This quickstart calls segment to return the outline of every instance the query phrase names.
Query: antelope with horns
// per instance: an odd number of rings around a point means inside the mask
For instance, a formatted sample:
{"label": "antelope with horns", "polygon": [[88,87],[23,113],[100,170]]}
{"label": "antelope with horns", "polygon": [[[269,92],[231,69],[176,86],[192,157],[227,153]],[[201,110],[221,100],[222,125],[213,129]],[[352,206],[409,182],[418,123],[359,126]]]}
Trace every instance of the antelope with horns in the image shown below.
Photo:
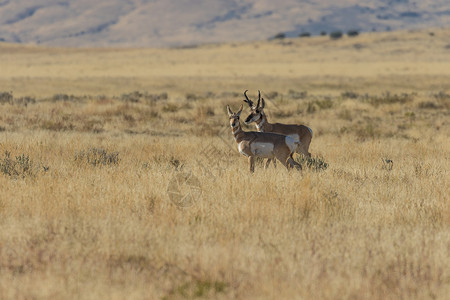
{"label": "antelope with horns", "polygon": [[[311,157],[311,155],[308,151],[311,141],[313,135],[312,131],[309,127],[302,125],[287,124],[277,123],[269,123],[266,116],[264,112],[264,107],[265,105],[263,97],[261,100],[261,94],[258,90],[258,101],[256,107],[254,104],[247,96],[247,89],[244,93],[246,100],[242,100],[249,105],[251,112],[245,120],[244,123],[248,125],[255,121],[257,130],[260,132],[268,132],[280,134],[288,136],[295,140],[299,145],[294,152],[303,153],[307,157]],[[266,166],[268,166],[270,162],[270,158],[267,162]]]}
{"label": "antelope with horns", "polygon": [[255,132],[254,131],[246,132],[242,130],[239,119],[243,109],[243,105],[241,105],[240,110],[234,114],[228,105],[227,106],[228,114],[233,135],[238,146],[238,149],[240,153],[248,157],[250,172],[254,172],[254,164],[255,157],[268,158],[272,160],[277,159],[288,169],[294,167],[298,170],[301,170],[301,165],[294,161],[292,157],[293,151],[298,147],[298,143],[290,137],[278,134],[271,133]]}

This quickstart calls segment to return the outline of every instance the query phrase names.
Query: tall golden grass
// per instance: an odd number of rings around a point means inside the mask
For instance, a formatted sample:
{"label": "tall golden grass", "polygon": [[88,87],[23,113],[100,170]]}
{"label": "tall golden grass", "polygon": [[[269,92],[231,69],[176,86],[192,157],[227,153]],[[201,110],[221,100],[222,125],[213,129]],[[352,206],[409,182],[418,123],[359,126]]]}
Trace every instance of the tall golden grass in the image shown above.
{"label": "tall golden grass", "polygon": [[[331,41],[323,37],[230,45],[212,45],[189,49],[62,49],[0,45],[0,84],[4,101],[0,106],[0,299],[56,298],[109,299],[251,298],[256,299],[446,299],[450,293],[450,128],[449,61],[444,42],[450,31],[436,30],[433,37],[426,32],[371,34]],[[315,172],[304,165],[304,172],[288,171],[281,166],[264,170],[261,163],[251,175],[245,158],[238,153],[228,125],[225,104],[238,109],[245,89],[254,97],[257,89],[262,89],[270,122],[305,123],[315,131],[309,152],[329,165]]]}

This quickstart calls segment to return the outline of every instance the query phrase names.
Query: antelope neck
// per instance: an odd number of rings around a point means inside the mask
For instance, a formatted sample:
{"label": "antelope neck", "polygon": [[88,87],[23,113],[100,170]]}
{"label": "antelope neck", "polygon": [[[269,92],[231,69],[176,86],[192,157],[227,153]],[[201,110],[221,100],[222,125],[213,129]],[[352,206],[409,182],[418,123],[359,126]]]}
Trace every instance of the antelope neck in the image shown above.
{"label": "antelope neck", "polygon": [[258,131],[262,132],[264,131],[264,127],[268,127],[264,125],[267,125],[268,124],[266,118],[266,116],[265,115],[261,115],[261,117],[255,122],[256,124],[256,128],[257,126]]}
{"label": "antelope neck", "polygon": [[235,140],[239,143],[242,138],[244,138],[241,136],[245,133],[244,132],[241,128],[240,123],[239,121],[235,127],[232,127],[232,132]]}

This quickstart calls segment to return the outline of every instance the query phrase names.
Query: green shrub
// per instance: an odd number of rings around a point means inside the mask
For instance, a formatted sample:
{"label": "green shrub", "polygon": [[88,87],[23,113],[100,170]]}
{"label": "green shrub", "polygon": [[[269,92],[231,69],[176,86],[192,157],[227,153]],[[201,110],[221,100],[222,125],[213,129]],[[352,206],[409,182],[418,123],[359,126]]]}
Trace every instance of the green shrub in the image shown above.
{"label": "green shrub", "polygon": [[26,96],[27,97],[14,98],[13,93],[11,92],[0,92],[0,104],[9,104],[22,105],[27,106],[28,104],[32,104],[36,103],[36,99],[35,98]]}
{"label": "green shrub", "polygon": [[359,31],[357,30],[349,30],[347,33],[348,36],[351,37],[355,37],[359,35]]}
{"label": "green shrub", "polygon": [[434,102],[430,101],[423,101],[418,104],[418,107],[421,109],[437,109],[442,108],[439,105]]}
{"label": "green shrub", "polygon": [[13,101],[13,96],[12,92],[0,92],[0,103],[3,104],[9,103],[10,105]]}
{"label": "green shrub", "polygon": [[339,31],[334,31],[330,33],[330,38],[333,39],[333,40],[342,38],[343,35],[342,31],[341,31],[337,30]]}
{"label": "green shrub", "polygon": [[55,94],[51,99],[51,101],[55,102],[62,101],[80,101],[84,99],[88,98],[90,97],[83,96],[79,96],[64,94]]}
{"label": "green shrub", "polygon": [[168,95],[166,92],[158,94],[150,94],[146,92],[134,91],[134,92],[122,94],[120,98],[119,99],[126,102],[130,102],[134,103],[141,102],[141,100],[143,100],[147,102],[155,102],[161,100],[166,100],[168,99]]}
{"label": "green shrub", "polygon": [[277,34],[271,39],[282,39],[286,38],[286,34],[281,32]]}
{"label": "green shrub", "polygon": [[304,169],[308,169],[314,171],[323,171],[327,169],[328,167],[328,163],[327,163],[322,159],[324,158],[316,157],[307,157],[303,155],[302,155],[295,157],[295,161],[302,165],[303,170]]}
{"label": "green shrub", "polygon": [[374,106],[377,106],[383,104],[389,104],[400,103],[402,104],[407,103],[413,101],[415,95],[416,94],[412,93],[392,94],[389,92],[385,92],[387,93],[382,94],[382,96],[370,96],[366,95],[364,99],[364,101],[369,103]]}
{"label": "green shrub", "polygon": [[448,94],[442,91],[441,91],[437,93],[432,95],[435,99],[442,100],[449,100],[450,98],[450,94]]}
{"label": "green shrub", "polygon": [[312,101],[307,103],[307,113],[313,113],[318,109],[320,110],[325,109],[329,109],[333,107],[333,102],[331,98],[325,97],[325,98]]}
{"label": "green shrub", "polygon": [[196,279],[180,285],[170,291],[168,295],[161,299],[176,299],[183,298],[187,299],[206,298],[217,298],[218,294],[224,293],[229,285],[225,282],[221,281],[203,280]]}
{"label": "green shrub", "polygon": [[22,105],[27,106],[29,104],[34,104],[36,103],[36,99],[34,97],[30,97],[26,96],[27,97],[22,97],[14,99],[14,103],[18,105]]}
{"label": "green shrub", "polygon": [[317,106],[321,109],[328,109],[333,107],[333,103],[331,99],[327,98],[326,98],[322,100],[318,100],[315,102]]}
{"label": "green shrub", "polygon": [[351,99],[355,99],[359,98],[359,94],[355,92],[349,91],[344,91],[346,92],[342,92],[341,95],[342,98]]}
{"label": "green shrub", "polygon": [[116,165],[120,162],[119,156],[119,152],[114,152],[108,153],[105,149],[99,148],[91,148],[75,153],[75,161],[79,163],[83,163],[88,164],[94,166],[107,166]]}
{"label": "green shrub", "polygon": [[75,129],[75,126],[71,123],[66,124],[66,123],[60,120],[42,120],[39,125],[40,128],[45,130],[56,131],[70,131]]}
{"label": "green shrub", "polygon": [[201,97],[193,93],[187,93],[185,97],[186,97],[186,100],[191,101],[196,101],[201,99]]}
{"label": "green shrub", "polygon": [[[28,155],[23,154],[20,156],[16,156],[15,159],[11,159],[11,152],[5,151],[4,157],[0,159],[0,172],[5,175],[9,176],[12,178],[18,178],[35,177],[40,169],[40,165],[33,162]],[[45,170],[48,170],[48,167],[44,167]]]}

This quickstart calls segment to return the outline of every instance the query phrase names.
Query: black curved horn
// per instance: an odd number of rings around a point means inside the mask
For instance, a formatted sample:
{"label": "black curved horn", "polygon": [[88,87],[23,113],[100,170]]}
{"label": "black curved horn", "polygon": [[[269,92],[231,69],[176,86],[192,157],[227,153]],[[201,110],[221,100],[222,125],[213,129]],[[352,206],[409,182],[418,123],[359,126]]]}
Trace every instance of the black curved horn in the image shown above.
{"label": "black curved horn", "polygon": [[258,91],[258,100],[256,108],[259,108],[260,106],[261,98],[261,94],[259,90]]}
{"label": "black curved horn", "polygon": [[251,109],[253,106],[253,101],[251,101],[248,97],[246,93],[249,91],[247,90],[244,91],[244,94],[245,98],[247,99],[242,101],[246,102],[249,106]]}

